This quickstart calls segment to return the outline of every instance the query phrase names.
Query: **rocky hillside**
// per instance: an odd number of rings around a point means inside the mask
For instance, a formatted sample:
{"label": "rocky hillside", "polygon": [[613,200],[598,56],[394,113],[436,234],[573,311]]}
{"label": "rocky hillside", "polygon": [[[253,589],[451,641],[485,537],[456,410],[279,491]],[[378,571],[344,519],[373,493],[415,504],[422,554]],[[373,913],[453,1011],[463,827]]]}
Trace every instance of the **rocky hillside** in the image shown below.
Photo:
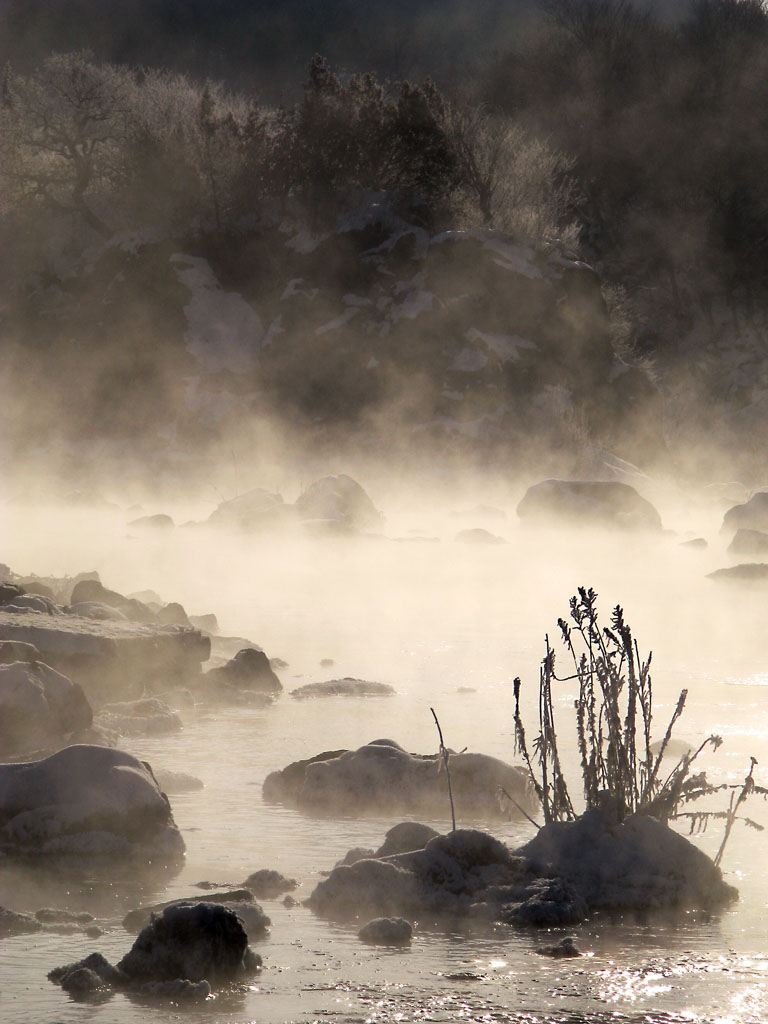
{"label": "rocky hillside", "polygon": [[155,459],[203,458],[265,418],[314,443],[338,443],[342,435],[374,451],[430,450],[514,455],[537,438],[555,451],[591,437],[637,460],[646,446],[662,444],[658,394],[644,373],[621,362],[612,349],[607,311],[596,273],[552,247],[535,249],[495,230],[429,232],[374,202],[330,232],[316,234],[289,217],[221,242],[210,237],[194,242],[136,234],[114,237],[26,299],[12,364],[17,377],[36,381],[34,406],[23,389],[10,392],[8,433],[15,448],[30,453],[62,436],[70,447],[90,438],[130,445]]}

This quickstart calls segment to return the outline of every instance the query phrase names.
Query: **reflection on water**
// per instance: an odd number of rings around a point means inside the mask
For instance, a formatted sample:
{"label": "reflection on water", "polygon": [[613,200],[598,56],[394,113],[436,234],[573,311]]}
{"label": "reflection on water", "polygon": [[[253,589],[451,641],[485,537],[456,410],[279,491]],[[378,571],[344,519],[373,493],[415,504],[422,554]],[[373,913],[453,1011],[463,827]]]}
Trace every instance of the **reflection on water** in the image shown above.
{"label": "reflection on water", "polygon": [[[0,1021],[111,1023],[178,1020],[181,1010],[167,1003],[134,1003],[121,994],[100,1005],[76,1003],[45,979],[48,970],[98,950],[114,963],[133,942],[119,922],[132,905],[196,893],[196,882],[238,883],[258,868],[273,868],[300,881],[299,902],[351,846],[378,846],[393,820],[314,820],[260,801],[265,774],[299,757],[388,735],[412,751],[435,752],[437,739],[429,707],[436,707],[448,745],[512,759],[512,678],[519,673],[532,722],[543,633],[553,629],[577,584],[591,584],[601,593],[606,622],[611,603],[622,602],[642,650],[653,647],[657,727],[663,729],[682,686],[691,694],[676,735],[696,743],[711,731],[723,734],[725,745],[705,765],[716,779],[743,780],[752,753],[760,759],[768,736],[767,646],[762,598],[736,593],[725,602],[703,573],[715,567],[713,553],[692,565],[690,552],[661,540],[656,547],[610,539],[595,549],[583,539],[524,536],[509,526],[509,545],[491,550],[456,544],[394,544],[383,541],[291,545],[181,531],[163,542],[126,539],[125,530],[104,524],[84,535],[73,526],[66,551],[46,534],[16,534],[3,559],[20,571],[71,573],[97,567],[105,584],[123,592],[151,587],[194,614],[215,611],[225,632],[250,638],[290,664],[280,675],[286,690],[333,676],[349,675],[392,683],[398,695],[387,699],[295,701],[286,693],[270,708],[199,708],[182,712],[185,728],[179,735],[126,740],[124,747],[159,768],[188,772],[204,780],[205,789],[172,797],[173,811],[188,848],[186,866],[165,889],[98,880],[67,886],[0,873],[0,903],[28,912],[46,904],[90,910],[106,931],[99,939],[45,933],[8,940],[1,945]],[[741,890],[742,900],[718,918],[677,922],[615,922],[598,918],[569,932],[585,957],[555,962],[536,955],[537,946],[563,937],[499,927],[466,936],[419,928],[409,951],[387,951],[360,944],[356,926],[319,921],[304,906],[262,901],[272,921],[271,935],[256,945],[266,967],[251,985],[182,1011],[193,1022],[427,1021],[592,1022],[755,1022],[768,1020],[768,968],[765,919],[768,903],[764,834],[734,829],[725,860],[726,877]],[[530,838],[531,825],[516,822],[493,827],[496,834],[514,847]],[[722,833],[715,824],[695,841],[712,855]],[[572,698],[566,683],[556,705],[565,731]],[[758,800],[746,812],[765,823],[766,809]],[[319,667],[322,658],[333,658],[333,669]]]}

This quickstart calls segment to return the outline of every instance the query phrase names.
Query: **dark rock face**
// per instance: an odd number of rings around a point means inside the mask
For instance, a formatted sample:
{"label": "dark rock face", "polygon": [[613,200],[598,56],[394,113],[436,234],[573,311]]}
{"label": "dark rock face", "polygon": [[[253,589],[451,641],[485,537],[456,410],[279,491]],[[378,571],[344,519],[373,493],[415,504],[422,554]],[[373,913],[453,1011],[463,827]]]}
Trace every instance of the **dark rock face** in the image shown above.
{"label": "dark rock face", "polygon": [[39,660],[34,662],[19,661],[8,664],[0,664],[0,750],[5,758],[62,746],[72,734],[89,729],[94,718],[91,707],[81,687]]}
{"label": "dark rock face", "polygon": [[525,522],[537,525],[556,524],[574,526],[609,527],[631,530],[661,531],[662,525],[660,516],[652,504],[640,496],[634,488],[627,484],[611,481],[580,481],[546,480],[529,488],[517,508],[518,515]]}
{"label": "dark rock face", "polygon": [[345,678],[307,684],[290,692],[291,697],[301,700],[321,697],[336,696],[363,697],[371,697],[390,696],[396,694],[394,688],[388,684],[346,677]]}
{"label": "dark rock face", "polygon": [[182,904],[168,907],[140,932],[132,948],[117,965],[117,969],[130,979],[148,981],[167,981],[183,979],[195,982],[206,980],[213,984],[227,982],[245,973],[248,936],[236,914],[223,906],[201,902],[197,904]]}
{"label": "dark rock face", "polygon": [[[449,807],[446,781],[438,756],[417,756],[408,753],[392,740],[377,740],[354,751],[347,751],[335,756],[330,753],[309,761],[291,765],[281,773],[273,773],[264,781],[264,799],[286,802],[309,814],[345,816],[349,815],[418,813],[431,816],[443,816]],[[462,753],[452,755],[450,762],[453,793],[457,817],[466,820],[498,819],[502,815],[497,798],[498,787],[504,787],[526,810],[535,810],[527,778],[523,770],[482,754]]]}
{"label": "dark rock face", "polygon": [[177,870],[184,856],[184,843],[175,825],[167,798],[162,794],[148,766],[125,752],[109,748],[74,744],[39,762],[0,765],[0,853],[42,865],[54,862],[60,867],[114,870],[119,864],[166,873]]}
{"label": "dark rock face", "polygon": [[210,670],[203,679],[207,687],[214,690],[218,687],[223,689],[248,690],[265,694],[275,694],[282,691],[282,684],[270,665],[268,657],[263,651],[252,648],[243,648],[224,666]]}
{"label": "dark rock face", "polygon": [[733,507],[725,513],[721,530],[723,532],[734,532],[739,529],[757,531],[768,533],[768,492],[756,492],[747,502]]}

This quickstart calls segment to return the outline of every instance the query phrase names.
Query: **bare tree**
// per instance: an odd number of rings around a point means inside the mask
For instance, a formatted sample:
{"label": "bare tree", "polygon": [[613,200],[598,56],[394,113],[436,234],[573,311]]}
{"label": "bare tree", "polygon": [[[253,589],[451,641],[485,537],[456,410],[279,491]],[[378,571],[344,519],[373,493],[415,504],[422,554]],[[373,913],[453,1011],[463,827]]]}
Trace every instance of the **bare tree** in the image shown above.
{"label": "bare tree", "polygon": [[53,55],[28,77],[6,71],[3,82],[2,131],[2,168],[7,187],[16,197],[37,200],[56,210],[77,215],[92,229],[105,236],[110,235],[110,229],[93,202],[98,192],[120,175],[120,148],[127,134],[129,97],[133,82],[131,74],[127,69],[95,63],[88,53]]}

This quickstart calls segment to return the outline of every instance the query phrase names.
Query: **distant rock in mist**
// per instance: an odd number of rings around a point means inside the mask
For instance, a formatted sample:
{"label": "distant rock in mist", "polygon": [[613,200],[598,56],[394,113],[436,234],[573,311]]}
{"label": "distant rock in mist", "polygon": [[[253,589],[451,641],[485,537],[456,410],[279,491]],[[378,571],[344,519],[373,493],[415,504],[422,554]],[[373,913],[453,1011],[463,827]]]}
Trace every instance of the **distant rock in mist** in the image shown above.
{"label": "distant rock in mist", "polygon": [[586,481],[546,480],[529,488],[517,508],[518,515],[526,524],[595,527],[610,527],[625,530],[645,530],[659,532],[663,528],[658,511],[630,485],[612,481]]}
{"label": "distant rock in mist", "polygon": [[719,583],[745,584],[764,585],[768,582],[768,563],[742,563],[737,565],[719,569],[707,574],[707,578]]}
{"label": "distant rock in mist", "polygon": [[736,556],[768,556],[768,533],[754,529],[737,528],[735,533],[727,549],[728,554]]}
{"label": "distant rock in mist", "polygon": [[495,545],[508,543],[505,539],[483,528],[473,528],[459,531],[454,538],[456,542],[485,545]]}
{"label": "distant rock in mist", "polygon": [[759,492],[752,495],[745,503],[734,506],[725,513],[721,530],[722,533],[734,532],[740,529],[753,531],[768,532],[768,492]]}
{"label": "distant rock in mist", "polygon": [[395,689],[388,684],[347,677],[308,684],[293,690],[290,694],[294,699],[303,700],[315,698],[340,696],[351,697],[372,697],[391,696],[395,694]]}
{"label": "distant rock in mist", "polygon": [[146,515],[130,521],[127,525],[134,528],[152,530],[166,530],[174,527],[174,522],[171,516],[164,514],[155,514],[153,515]]}

